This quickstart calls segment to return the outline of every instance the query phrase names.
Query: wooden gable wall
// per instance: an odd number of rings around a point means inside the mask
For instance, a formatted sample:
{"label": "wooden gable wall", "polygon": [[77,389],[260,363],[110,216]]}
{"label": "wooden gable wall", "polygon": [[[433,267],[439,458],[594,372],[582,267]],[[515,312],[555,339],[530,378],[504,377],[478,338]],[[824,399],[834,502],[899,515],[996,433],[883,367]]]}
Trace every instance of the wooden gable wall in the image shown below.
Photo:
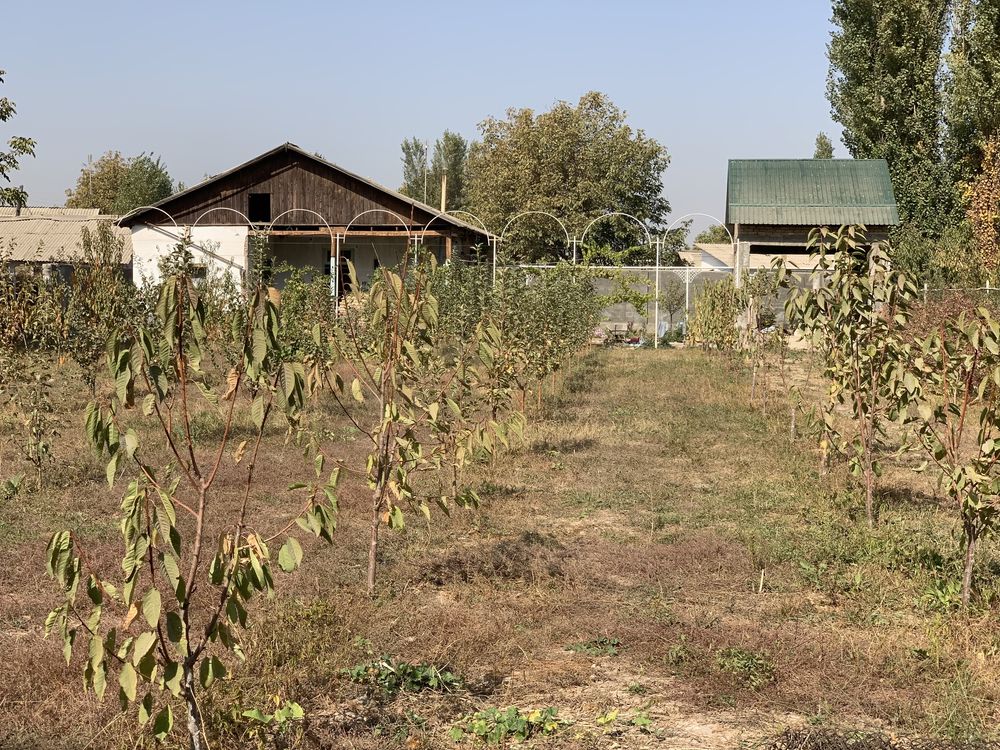
{"label": "wooden gable wall", "polygon": [[[396,213],[412,226],[423,227],[433,215],[383,191],[332,168],[290,151],[284,150],[201,188],[166,202],[163,207],[180,225],[190,225],[206,211],[213,208],[226,207],[248,214],[248,202],[250,193],[270,193],[272,219],[290,208],[310,209],[323,215],[331,227],[344,227],[357,215],[370,209],[385,209]],[[279,219],[277,226],[323,226],[322,222],[315,215],[299,211]],[[240,217],[230,211],[214,211],[198,222],[203,225],[236,225],[244,223]],[[397,219],[387,214],[368,214],[356,222],[355,227],[378,226],[389,228],[400,225]],[[160,224],[152,212],[146,219]]]}

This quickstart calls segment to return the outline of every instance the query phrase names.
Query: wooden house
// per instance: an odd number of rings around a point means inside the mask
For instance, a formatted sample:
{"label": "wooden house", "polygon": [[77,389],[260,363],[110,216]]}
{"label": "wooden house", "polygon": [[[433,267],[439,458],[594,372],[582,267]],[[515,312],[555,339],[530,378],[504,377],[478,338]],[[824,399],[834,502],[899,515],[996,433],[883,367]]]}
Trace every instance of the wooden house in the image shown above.
{"label": "wooden house", "polygon": [[[478,246],[486,247],[489,238],[483,230],[333,164],[289,142],[147,208],[135,211],[121,222],[131,230],[134,281],[159,278],[159,261],[174,249],[183,235],[188,233],[195,262],[240,280],[255,261],[272,268],[283,263],[337,279],[341,291],[347,282],[347,263],[353,262],[360,283],[366,284],[377,266],[395,266],[417,248],[435,253],[440,261],[473,254]],[[273,282],[281,286],[280,275]]]}

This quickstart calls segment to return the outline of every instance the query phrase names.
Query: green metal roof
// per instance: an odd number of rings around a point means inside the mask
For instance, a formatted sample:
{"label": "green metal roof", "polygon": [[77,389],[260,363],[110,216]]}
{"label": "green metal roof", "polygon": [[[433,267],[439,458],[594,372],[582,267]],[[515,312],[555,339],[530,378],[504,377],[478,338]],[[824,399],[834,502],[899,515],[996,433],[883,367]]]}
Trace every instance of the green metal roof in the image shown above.
{"label": "green metal roof", "polygon": [[729,160],[726,224],[816,226],[839,226],[843,224],[863,224],[869,226],[895,225],[899,223],[899,216],[886,160],[818,159],[760,159],[756,160]]}

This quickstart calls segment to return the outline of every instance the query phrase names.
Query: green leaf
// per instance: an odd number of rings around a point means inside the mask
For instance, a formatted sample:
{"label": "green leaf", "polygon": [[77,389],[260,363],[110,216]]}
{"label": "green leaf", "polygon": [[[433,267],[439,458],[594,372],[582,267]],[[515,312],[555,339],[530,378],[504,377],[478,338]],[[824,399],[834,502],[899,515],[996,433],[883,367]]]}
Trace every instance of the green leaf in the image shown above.
{"label": "green leaf", "polygon": [[132,662],[135,666],[151,650],[156,640],[156,633],[149,631],[145,631],[138,636],[135,641],[134,646]]}
{"label": "green leaf", "polygon": [[173,718],[171,709],[168,703],[156,716],[153,725],[153,733],[156,738],[161,741],[165,739],[172,730],[173,722]]}
{"label": "green leaf", "polygon": [[165,686],[173,696],[179,696],[181,691],[181,684],[183,675],[183,671],[180,664],[173,662],[169,662],[164,668],[164,673],[163,677]]}
{"label": "green leaf", "polygon": [[286,572],[292,572],[300,565],[303,557],[302,549],[298,541],[295,537],[289,537],[280,549],[278,557],[279,566]]}
{"label": "green leaf", "polygon": [[155,628],[159,620],[161,609],[161,596],[158,590],[154,588],[148,591],[143,598],[142,603],[142,612],[145,619],[151,628]]}
{"label": "green leaf", "polygon": [[262,430],[265,417],[265,409],[263,396],[258,394],[255,398],[251,406],[251,417],[254,424],[258,430]]}
{"label": "green leaf", "polygon": [[132,664],[125,662],[119,674],[119,683],[125,695],[129,701],[134,701],[136,697],[137,679],[137,674]]}
{"label": "green leaf", "polygon": [[141,725],[145,725],[151,719],[153,704],[152,696],[150,693],[146,693],[139,705],[138,714],[138,720]]}

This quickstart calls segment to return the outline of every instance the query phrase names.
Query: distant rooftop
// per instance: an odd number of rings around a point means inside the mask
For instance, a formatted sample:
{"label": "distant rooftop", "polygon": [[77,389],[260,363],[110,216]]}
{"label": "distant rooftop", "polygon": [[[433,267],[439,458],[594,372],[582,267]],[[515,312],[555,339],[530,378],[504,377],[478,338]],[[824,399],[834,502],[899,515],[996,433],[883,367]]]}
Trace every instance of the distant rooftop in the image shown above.
{"label": "distant rooftop", "polygon": [[729,160],[726,224],[808,226],[839,226],[843,224],[863,224],[867,226],[892,226],[900,222],[887,162],[882,160],[824,159],[758,159],[754,160]]}
{"label": "distant rooftop", "polygon": [[[82,231],[85,226],[93,232],[101,221],[115,222],[119,217],[100,214],[99,209],[93,208],[80,209],[60,207],[24,207],[19,212],[14,208],[0,207],[0,254],[15,262],[42,263],[71,263],[78,260],[82,252]],[[116,229],[116,234],[124,240],[122,264],[130,264],[132,257],[131,234],[127,229]]]}
{"label": "distant rooftop", "polygon": [[[0,218],[88,218],[100,215],[99,208],[38,207],[25,207],[19,210],[12,207],[0,207]],[[107,217],[113,219],[118,217]]]}

